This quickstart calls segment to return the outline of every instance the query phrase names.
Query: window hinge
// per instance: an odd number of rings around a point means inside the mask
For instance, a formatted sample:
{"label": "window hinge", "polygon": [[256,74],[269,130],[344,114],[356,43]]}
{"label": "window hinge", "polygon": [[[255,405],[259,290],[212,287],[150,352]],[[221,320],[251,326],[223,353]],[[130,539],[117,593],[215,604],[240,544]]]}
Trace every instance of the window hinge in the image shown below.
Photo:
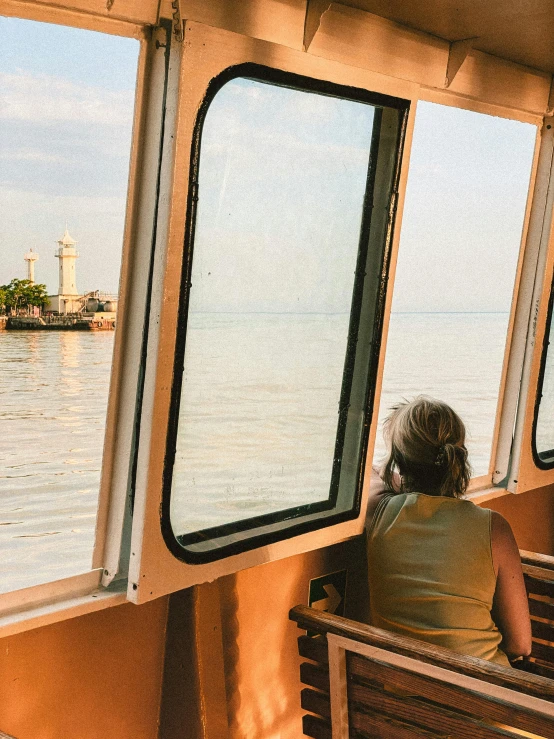
{"label": "window hinge", "polygon": [[172,0],[171,5],[172,9],[173,23],[173,32],[177,41],[182,42],[184,38],[184,24],[181,4],[183,0]]}

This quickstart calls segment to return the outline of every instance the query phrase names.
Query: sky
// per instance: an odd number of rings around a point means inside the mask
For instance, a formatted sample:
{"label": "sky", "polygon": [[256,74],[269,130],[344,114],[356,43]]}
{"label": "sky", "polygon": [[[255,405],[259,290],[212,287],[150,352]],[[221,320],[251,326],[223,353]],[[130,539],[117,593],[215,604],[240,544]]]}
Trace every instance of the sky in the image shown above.
{"label": "sky", "polygon": [[191,308],[198,311],[332,313],[349,312],[356,261],[374,115],[373,106],[276,86],[253,80],[236,80],[225,85],[210,106],[203,129],[199,176],[199,202],[193,261]]}
{"label": "sky", "polygon": [[[213,100],[204,127],[200,168],[200,196],[193,278],[193,309],[204,310],[339,312],[348,310],[373,115],[371,106],[271,86],[257,81],[229,82]],[[67,223],[71,236],[78,242],[77,289],[117,292],[122,239],[138,45],[136,40],[17,19],[0,18],[0,284],[27,275],[23,255],[31,247],[40,254],[35,277],[57,293],[57,262],[53,253]],[[418,104],[393,309],[399,311],[505,311],[509,309],[536,132],[535,126],[422,102]]]}
{"label": "sky", "polygon": [[40,254],[35,267],[35,280],[46,284],[50,293],[58,292],[58,264],[54,252],[67,224],[71,236],[78,242],[77,289],[82,292],[98,289],[110,293],[118,292],[136,74],[139,41],[89,31],[9,18],[0,18],[0,210],[0,284],[27,276],[23,255],[31,248]]}
{"label": "sky", "polygon": [[520,243],[537,130],[534,125],[421,101],[417,109],[401,235],[393,304],[393,310],[401,312],[509,312]]}

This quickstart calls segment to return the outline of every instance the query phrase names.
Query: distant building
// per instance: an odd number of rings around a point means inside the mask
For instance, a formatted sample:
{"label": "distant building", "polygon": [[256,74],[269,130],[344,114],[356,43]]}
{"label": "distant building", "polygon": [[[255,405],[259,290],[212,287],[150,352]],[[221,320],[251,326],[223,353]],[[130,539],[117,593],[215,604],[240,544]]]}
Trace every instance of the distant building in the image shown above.
{"label": "distant building", "polygon": [[59,286],[58,295],[48,296],[49,302],[47,310],[62,314],[80,312],[83,308],[83,298],[78,292],[76,284],[76,272],[75,263],[79,255],[75,247],[77,242],[70,237],[67,227],[62,238],[57,241],[59,247],[55,253],[55,257],[59,259]]}

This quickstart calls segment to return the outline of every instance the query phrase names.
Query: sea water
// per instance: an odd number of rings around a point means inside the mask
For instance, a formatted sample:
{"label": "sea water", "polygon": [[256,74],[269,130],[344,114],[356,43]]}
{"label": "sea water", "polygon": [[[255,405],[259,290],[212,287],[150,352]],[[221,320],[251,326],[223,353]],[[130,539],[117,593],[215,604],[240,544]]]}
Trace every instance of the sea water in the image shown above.
{"label": "sea water", "polygon": [[[324,498],[330,478],[343,358],[328,346],[343,347],[348,316],[273,314],[226,315],[205,314],[191,317],[189,331],[204,354],[201,373],[193,379],[197,389],[186,409],[182,407],[177,456],[184,477],[176,478],[172,517],[175,528],[184,532]],[[7,590],[86,571],[91,564],[114,333],[110,332],[5,332],[0,333],[0,570],[0,589]],[[379,418],[398,400],[426,393],[449,402],[467,422],[471,463],[477,476],[488,470],[508,318],[508,314],[392,314]],[[240,342],[241,367],[222,373],[222,362],[229,344]],[[266,352],[263,338],[281,332],[288,340]],[[377,440],[376,459],[383,455],[382,441]],[[325,340],[318,343],[317,336],[324,330]],[[235,432],[221,434],[222,427]],[[261,473],[273,469],[272,477]]]}

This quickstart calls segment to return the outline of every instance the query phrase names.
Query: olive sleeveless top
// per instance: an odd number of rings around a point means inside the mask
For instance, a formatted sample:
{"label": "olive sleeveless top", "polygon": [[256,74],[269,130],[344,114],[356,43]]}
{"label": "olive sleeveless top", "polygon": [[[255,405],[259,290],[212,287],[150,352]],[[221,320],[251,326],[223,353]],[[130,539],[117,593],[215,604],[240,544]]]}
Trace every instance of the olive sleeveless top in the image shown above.
{"label": "olive sleeveless top", "polygon": [[451,649],[459,653],[478,657],[509,666],[506,655],[499,649],[501,634],[490,616],[496,581],[492,558],[491,535],[491,511],[478,507],[470,501],[416,493],[387,495],[379,503],[367,532],[371,619],[371,625]]}

